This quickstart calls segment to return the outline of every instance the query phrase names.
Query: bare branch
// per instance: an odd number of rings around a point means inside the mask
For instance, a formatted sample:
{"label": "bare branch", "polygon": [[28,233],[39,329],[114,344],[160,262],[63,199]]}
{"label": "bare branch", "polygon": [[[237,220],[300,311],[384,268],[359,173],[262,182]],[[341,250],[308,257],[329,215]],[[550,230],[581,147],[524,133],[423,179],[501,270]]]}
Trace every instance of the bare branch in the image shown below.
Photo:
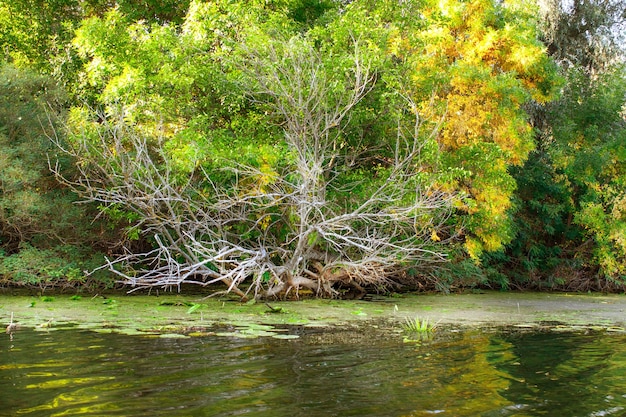
{"label": "bare branch", "polygon": [[[283,121],[284,139],[294,152],[295,162],[278,170],[262,189],[251,185],[265,174],[258,168],[226,160],[223,167],[200,167],[184,176],[177,172],[163,145],[167,138],[147,136],[126,121],[123,112],[106,118],[91,131],[75,132],[66,145],[53,138],[61,150],[77,158],[78,179],[67,179],[52,165],[58,178],[89,201],[95,201],[110,209],[121,208],[135,220],[134,227],[154,242],[155,249],[141,254],[127,252],[104,265],[134,289],[155,287],[178,288],[185,282],[205,286],[219,282],[226,283],[227,290],[243,297],[268,297],[288,294],[307,289],[324,296],[337,296],[337,284],[360,290],[367,286],[388,287],[408,268],[415,265],[430,269],[447,259],[442,244],[454,236],[431,238],[436,231],[442,232],[455,196],[445,193],[421,178],[424,141],[433,138],[421,132],[423,124],[416,111],[409,132],[400,124],[390,160],[385,168],[376,172],[381,178],[348,179],[343,173],[350,165],[338,166],[343,157],[339,141],[351,112],[372,89],[376,80],[363,57],[359,42],[355,40],[349,68],[345,71],[335,71],[305,38],[296,37],[257,49],[245,45],[246,59],[239,64],[249,83],[247,87],[253,99],[271,108]],[[372,191],[367,195],[347,195],[345,201],[328,198],[329,191],[355,189],[365,181]],[[233,178],[228,183],[220,182],[219,177]]]}

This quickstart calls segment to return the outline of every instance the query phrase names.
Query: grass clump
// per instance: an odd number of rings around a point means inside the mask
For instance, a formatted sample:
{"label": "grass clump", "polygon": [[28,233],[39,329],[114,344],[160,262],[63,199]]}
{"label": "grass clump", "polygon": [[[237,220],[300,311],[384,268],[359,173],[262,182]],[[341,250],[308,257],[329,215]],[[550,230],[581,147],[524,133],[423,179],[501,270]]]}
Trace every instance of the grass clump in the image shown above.
{"label": "grass clump", "polygon": [[437,323],[431,323],[429,319],[416,317],[411,319],[407,317],[401,326],[405,334],[404,339],[404,343],[419,343],[428,341],[433,338],[433,334],[437,326]]}
{"label": "grass clump", "polygon": [[432,324],[428,318],[422,318],[416,317],[412,319],[407,317],[402,325],[403,331],[410,333],[430,333],[434,332],[438,323]]}

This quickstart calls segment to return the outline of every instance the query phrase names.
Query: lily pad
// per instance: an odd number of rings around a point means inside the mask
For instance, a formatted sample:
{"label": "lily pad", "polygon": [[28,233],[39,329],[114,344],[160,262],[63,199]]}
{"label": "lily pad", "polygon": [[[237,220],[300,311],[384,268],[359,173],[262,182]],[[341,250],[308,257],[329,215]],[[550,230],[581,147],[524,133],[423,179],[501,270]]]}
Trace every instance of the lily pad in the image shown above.
{"label": "lily pad", "polygon": [[225,337],[249,338],[256,338],[260,336],[253,334],[249,334],[238,332],[219,332],[215,334],[216,336]]}
{"label": "lily pad", "polygon": [[130,328],[122,328],[118,329],[110,329],[117,333],[125,335],[136,335],[151,336],[149,335],[156,336],[161,336],[159,333],[144,331],[138,329]]}
{"label": "lily pad", "polygon": [[160,338],[175,339],[185,339],[190,337],[188,336],[183,334],[175,333],[167,333],[163,334],[160,334],[159,336]]}
{"label": "lily pad", "polygon": [[213,336],[217,334],[214,332],[207,332],[199,331],[195,331],[187,334],[188,336],[193,337],[202,337]]}
{"label": "lily pad", "polygon": [[271,336],[271,337],[275,339],[283,339],[287,340],[292,339],[298,339],[299,337],[298,335],[290,334],[275,334]]}
{"label": "lily pad", "polygon": [[249,323],[235,322],[237,323],[232,323],[236,326],[235,327],[241,330],[249,330],[247,329],[260,331],[263,330],[275,330],[274,326],[270,325],[254,323]]}

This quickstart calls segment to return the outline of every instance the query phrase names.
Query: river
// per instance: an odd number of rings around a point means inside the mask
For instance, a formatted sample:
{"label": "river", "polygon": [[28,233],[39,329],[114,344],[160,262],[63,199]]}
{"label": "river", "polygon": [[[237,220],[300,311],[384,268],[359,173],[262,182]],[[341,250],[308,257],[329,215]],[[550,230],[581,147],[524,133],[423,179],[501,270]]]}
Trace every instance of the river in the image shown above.
{"label": "river", "polygon": [[626,334],[587,330],[576,331],[491,329],[487,330],[442,328],[418,342],[406,342],[401,335],[388,329],[343,326],[335,329],[292,327],[283,330],[294,339],[279,339],[271,337],[245,338],[207,333],[193,337],[172,334],[152,335],[128,335],[80,329],[20,329],[13,334],[0,336],[0,416],[9,416],[332,416],[621,416],[626,414]]}

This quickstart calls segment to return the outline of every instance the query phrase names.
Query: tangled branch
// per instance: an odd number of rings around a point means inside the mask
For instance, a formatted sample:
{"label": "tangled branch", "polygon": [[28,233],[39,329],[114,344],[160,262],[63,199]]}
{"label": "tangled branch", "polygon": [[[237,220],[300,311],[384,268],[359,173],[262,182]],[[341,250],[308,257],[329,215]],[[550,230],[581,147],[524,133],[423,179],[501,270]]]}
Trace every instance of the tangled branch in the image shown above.
{"label": "tangled branch", "polygon": [[[125,121],[123,109],[116,117],[102,117],[95,131],[74,132],[68,145],[55,138],[57,146],[77,160],[78,179],[65,178],[54,165],[56,176],[89,201],[97,202],[106,209],[121,208],[134,220],[133,227],[152,240],[154,249],[144,253],[125,252],[104,264],[134,290],[153,287],[179,287],[183,282],[205,286],[220,282],[227,284],[225,292],[233,292],[243,297],[271,297],[307,289],[320,296],[336,296],[340,286],[365,291],[364,287],[389,287],[410,265],[428,269],[446,260],[445,243],[454,236],[432,238],[436,230],[444,230],[454,196],[441,191],[421,178],[423,144],[430,137],[420,132],[422,125],[416,114],[412,132],[400,128],[385,167],[377,172],[380,178],[351,180],[344,174],[349,170],[341,161],[346,159],[339,143],[352,110],[373,87],[376,79],[363,59],[359,44],[355,40],[350,71],[340,79],[328,68],[319,53],[301,37],[262,49],[244,48],[246,56],[240,67],[248,83],[246,89],[253,98],[271,107],[282,120],[285,140],[293,152],[295,161],[274,174],[262,191],[249,186],[264,173],[257,167],[230,162],[219,168],[199,167],[185,176],[178,172],[164,149],[165,137],[147,137],[136,127]],[[371,189],[369,195],[337,200],[336,195],[346,195],[366,181]],[[226,184],[218,181],[227,173],[232,180]],[[336,84],[347,85],[340,94]]]}

